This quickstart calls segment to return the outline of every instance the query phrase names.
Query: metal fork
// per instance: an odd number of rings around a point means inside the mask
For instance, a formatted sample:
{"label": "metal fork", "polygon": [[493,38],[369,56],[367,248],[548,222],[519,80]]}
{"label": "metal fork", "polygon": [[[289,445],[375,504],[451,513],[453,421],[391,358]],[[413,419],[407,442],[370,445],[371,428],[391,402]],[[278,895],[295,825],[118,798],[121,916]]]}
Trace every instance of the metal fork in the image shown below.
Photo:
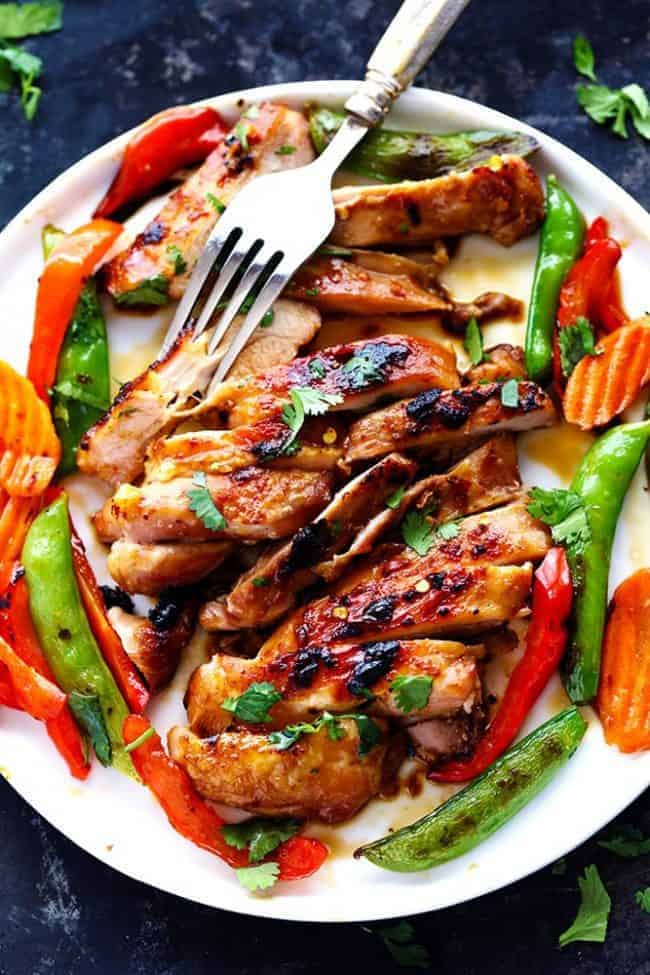
{"label": "metal fork", "polygon": [[163,344],[162,354],[166,354],[182,330],[192,328],[195,341],[213,322],[230,285],[235,287],[210,339],[208,353],[214,354],[246,298],[253,292],[255,296],[245,317],[216,368],[209,391],[224,379],[252,334],[297,268],[327,239],[335,223],[335,214],[330,185],[335,171],[366,133],[383,119],[395,98],[413,81],[470,0],[405,0],[368,61],[366,76],[359,88],[345,103],[347,118],[324,152],[311,165],[263,176],[249,183],[223,213],[212,232],[192,274]]}

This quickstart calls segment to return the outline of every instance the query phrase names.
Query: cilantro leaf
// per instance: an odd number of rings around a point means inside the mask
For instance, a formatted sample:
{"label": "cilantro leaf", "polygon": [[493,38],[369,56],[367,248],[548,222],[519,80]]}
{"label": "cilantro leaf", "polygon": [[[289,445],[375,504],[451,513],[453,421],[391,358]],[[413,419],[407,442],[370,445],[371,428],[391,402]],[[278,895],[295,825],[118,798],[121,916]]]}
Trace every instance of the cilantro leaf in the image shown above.
{"label": "cilantro leaf", "polygon": [[586,356],[599,354],[596,349],[594,331],[588,319],[584,317],[578,317],[573,325],[568,326],[559,330],[558,337],[561,359],[561,365],[564,376],[568,377],[581,359]]}
{"label": "cilantro leaf", "polygon": [[386,498],[385,502],[386,506],[394,510],[398,508],[400,505],[404,496],[406,489],[404,485],[400,485],[397,489]]}
{"label": "cilantro leaf", "polygon": [[250,119],[254,119],[258,117],[260,113],[257,105],[252,104],[241,114],[241,118]]}
{"label": "cilantro leaf", "polygon": [[456,537],[459,533],[459,525],[455,522],[447,522],[438,526],[436,530],[436,536],[443,540],[450,540]]}
{"label": "cilantro leaf", "polygon": [[183,274],[187,269],[187,263],[177,245],[169,245],[167,248],[167,252],[173,265],[175,275]]}
{"label": "cilantro leaf", "polygon": [[115,295],[114,300],[120,306],[126,307],[130,306],[147,305],[163,306],[169,303],[169,292],[170,280],[164,274],[159,274],[144,280],[132,290]]}
{"label": "cilantro leaf", "polygon": [[249,127],[245,121],[239,121],[234,128],[234,133],[239,142],[240,142],[241,148],[244,152],[248,152],[249,148],[248,135],[249,131]]}
{"label": "cilantro leaf", "polygon": [[104,714],[97,694],[86,694],[76,691],[71,691],[68,696],[68,705],[75,718],[88,735],[98,759],[103,766],[110,766],[112,762],[112,746],[107,727]]}
{"label": "cilantro leaf", "polygon": [[237,878],[242,886],[251,892],[261,891],[269,889],[274,886],[279,876],[279,863],[271,861],[266,863],[259,864],[255,866],[240,868],[235,871]]}
{"label": "cilantro leaf", "polygon": [[400,675],[391,682],[390,688],[395,694],[397,706],[405,713],[420,710],[426,706],[433,686],[433,678],[425,675]]}
{"label": "cilantro leaf", "polygon": [[18,39],[59,30],[62,26],[62,14],[63,4],[57,0],[40,0],[35,2],[29,2],[21,4],[13,3],[0,3],[0,39]]}
{"label": "cilantro leaf", "polygon": [[327,412],[329,407],[340,403],[344,400],[339,394],[331,393],[325,393],[310,387],[293,387],[290,391],[291,402],[283,407],[282,418],[292,434],[285,444],[283,450],[284,454],[292,446],[304,422],[307,415],[321,415]]}
{"label": "cilantro leaf", "polygon": [[312,723],[302,722],[288,726],[278,731],[271,732],[268,736],[269,743],[278,750],[283,751],[291,747],[305,734],[314,734],[319,732],[322,728],[326,728],[330,739],[334,741],[339,740],[345,736],[345,731],[341,724],[342,719],[351,719],[355,721],[359,736],[359,743],[358,752],[360,757],[365,757],[381,739],[381,731],[378,725],[367,715],[355,713],[336,715],[325,712]]}
{"label": "cilantro leaf", "polygon": [[637,890],[635,894],[635,901],[643,911],[650,914],[650,887],[645,887],[647,888]]}
{"label": "cilantro leaf", "polygon": [[574,492],[562,489],[546,489],[535,487],[529,492],[531,500],[527,506],[528,512],[551,527],[552,536],[555,541],[578,551],[591,540],[591,530],[587,512],[581,496]]}
{"label": "cilantro leaf", "polygon": [[293,836],[299,831],[300,823],[292,819],[270,818],[257,817],[235,824],[226,824],[220,829],[227,844],[239,850],[248,849],[250,863],[256,863],[263,859],[283,842]]}
{"label": "cilantro leaf", "polygon": [[292,145],[288,144],[284,144],[279,147],[275,150],[275,154],[281,156],[287,155],[291,155],[296,152],[296,147]]}
{"label": "cilantro leaf", "polygon": [[309,365],[309,369],[312,375],[316,377],[321,379],[325,377],[326,373],[325,365],[322,359],[317,357],[310,361]]}
{"label": "cilantro leaf", "polygon": [[268,328],[273,322],[275,314],[273,307],[265,312],[260,322],[259,328]]}
{"label": "cilantro leaf", "polygon": [[517,408],[519,404],[519,387],[517,379],[509,379],[501,386],[501,402],[503,406],[510,408]]}
{"label": "cilantro leaf", "polygon": [[226,205],[217,197],[213,193],[209,192],[205,195],[208,202],[217,213],[221,215],[226,209]]}
{"label": "cilantro leaf", "polygon": [[601,85],[579,85],[576,89],[576,94],[579,104],[591,119],[599,124],[603,124],[617,115],[620,99],[619,91]]}
{"label": "cilantro leaf", "polygon": [[477,366],[485,360],[483,345],[483,339],[481,331],[476,318],[472,316],[467,325],[463,344],[473,366]]}
{"label": "cilantro leaf", "polygon": [[402,523],[401,530],[402,537],[406,545],[422,557],[426,556],[435,543],[435,529],[429,522],[424,515],[416,511],[408,512]]}
{"label": "cilantro leaf", "polygon": [[401,920],[395,924],[376,929],[396,964],[403,967],[428,968],[430,961],[429,954],[426,947],[413,942],[415,932],[412,925],[406,920]]}
{"label": "cilantro leaf", "polygon": [[608,919],[611,907],[611,900],[594,864],[585,868],[584,877],[578,878],[581,900],[577,915],[572,925],[559,936],[559,945],[563,947],[573,942],[578,941],[604,942],[606,936]]}
{"label": "cilantro leaf", "polygon": [[209,491],[207,484],[207,478],[205,472],[196,472],[191,480],[195,487],[187,491],[190,510],[194,512],[207,529],[213,531],[222,531],[227,525],[226,519],[216,506]]}
{"label": "cilantro leaf", "polygon": [[628,138],[627,121],[628,115],[631,115],[633,123],[638,133],[645,139],[650,139],[650,105],[644,89],[639,84],[629,84],[620,89],[613,89],[600,85],[577,86],[576,93],[578,102],[590,118],[599,124],[604,124],[612,120],[611,131],[622,138]]}
{"label": "cilantro leaf", "polygon": [[600,841],[598,845],[623,858],[633,858],[638,856],[650,854],[650,837],[645,837],[641,830],[633,826],[623,825],[619,831],[606,840]]}
{"label": "cilantro leaf", "polygon": [[227,698],[222,702],[222,708],[234,714],[237,719],[249,723],[265,723],[269,721],[269,710],[282,699],[282,695],[271,682],[258,682],[250,685],[241,695]]}
{"label": "cilantro leaf", "polygon": [[373,383],[381,382],[383,379],[383,375],[381,371],[373,361],[368,356],[361,354],[352,356],[341,368],[343,372],[350,374],[349,379],[352,386],[356,389],[360,389]]}
{"label": "cilantro leaf", "polygon": [[582,35],[577,35],[574,41],[573,48],[574,65],[577,72],[595,82],[596,80],[595,69],[595,59],[593,50],[591,45],[587,38]]}
{"label": "cilantro leaf", "polygon": [[0,41],[0,91],[8,92],[16,85],[20,85],[20,94],[21,104],[26,118],[31,122],[36,112],[42,91],[34,82],[40,76],[42,69],[42,62],[40,58],[15,45]]}
{"label": "cilantro leaf", "polygon": [[253,586],[260,588],[264,588],[270,586],[270,581],[268,577],[264,576],[256,576],[251,581]]}

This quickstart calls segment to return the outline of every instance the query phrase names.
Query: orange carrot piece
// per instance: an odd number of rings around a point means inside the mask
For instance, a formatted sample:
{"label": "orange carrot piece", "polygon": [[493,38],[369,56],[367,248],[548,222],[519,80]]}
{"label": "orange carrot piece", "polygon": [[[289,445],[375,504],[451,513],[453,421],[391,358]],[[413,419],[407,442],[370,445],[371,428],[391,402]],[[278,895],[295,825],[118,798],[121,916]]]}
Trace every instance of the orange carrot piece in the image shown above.
{"label": "orange carrot piece", "polygon": [[4,639],[0,638],[0,660],[6,668],[18,702],[23,709],[36,719],[48,722],[58,717],[66,703],[66,695],[51,681],[44,677],[20,658]]}
{"label": "orange carrot piece", "polygon": [[650,382],[650,315],[618,329],[605,337],[596,347],[598,354],[585,357],[578,362],[567,383],[563,404],[565,418],[583,429],[590,429],[608,423],[634,401],[644,385]]}
{"label": "orange carrot piece", "polygon": [[9,498],[2,509],[0,505],[0,590],[4,589],[9,582],[15,561],[19,559],[29,526],[41,507],[41,498]]}
{"label": "orange carrot piece", "polygon": [[60,458],[61,449],[48,407],[38,396],[31,381],[20,375],[5,362],[0,361],[0,484],[6,493],[13,497],[33,497],[42,493],[52,479]]}
{"label": "orange carrot piece", "polygon": [[632,752],[650,748],[650,567],[638,571],[621,583],[614,595],[605,634],[601,680],[598,698],[598,708],[607,742],[617,746],[622,752]]}

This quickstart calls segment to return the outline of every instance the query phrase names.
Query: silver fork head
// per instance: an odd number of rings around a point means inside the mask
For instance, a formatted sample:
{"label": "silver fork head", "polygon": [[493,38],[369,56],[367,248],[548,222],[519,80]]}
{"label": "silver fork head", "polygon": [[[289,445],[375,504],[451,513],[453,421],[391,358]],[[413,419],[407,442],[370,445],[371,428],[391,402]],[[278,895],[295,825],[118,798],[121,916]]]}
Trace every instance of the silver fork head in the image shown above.
{"label": "silver fork head", "polygon": [[[250,335],[291,276],[329,234],[334,224],[334,209],[330,190],[329,173],[317,160],[306,167],[261,176],[247,185],[219,218],[193,271],[163,343],[162,355],[169,350],[180,333],[191,327],[196,338],[211,324],[227,289],[239,275],[243,275],[211,338],[209,352],[214,352],[242,303],[256,284],[261,289],[242,327]],[[218,370],[225,376],[224,365],[231,357],[225,355]]]}

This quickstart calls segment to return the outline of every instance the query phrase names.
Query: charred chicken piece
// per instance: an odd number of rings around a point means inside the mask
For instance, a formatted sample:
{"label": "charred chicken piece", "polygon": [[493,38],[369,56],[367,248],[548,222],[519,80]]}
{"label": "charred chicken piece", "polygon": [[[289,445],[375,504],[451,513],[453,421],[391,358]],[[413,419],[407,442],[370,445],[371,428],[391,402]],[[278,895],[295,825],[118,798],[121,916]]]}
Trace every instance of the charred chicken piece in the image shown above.
{"label": "charred chicken piece", "polygon": [[520,381],[516,389],[516,405],[504,405],[504,384],[499,382],[468,385],[455,390],[430,389],[414,398],[397,403],[363,417],[351,426],[346,444],[345,460],[351,463],[361,460],[369,460],[395,450],[418,450],[427,452],[459,446],[502,431],[520,431],[552,425],[556,418],[556,412],[551,399],[540,387],[530,381]]}
{"label": "charred chicken piece", "polygon": [[[110,410],[84,435],[78,453],[78,465],[83,472],[96,475],[114,486],[134,480],[143,473],[147,445],[162,433],[181,421],[191,407],[200,402],[232,333],[227,333],[223,343],[212,357],[206,353],[212,332],[208,331],[195,342],[191,334],[182,334],[167,355],[121,389]],[[293,302],[280,300],[275,303],[273,320],[266,329],[257,329],[229,375],[233,378],[243,374],[238,370],[269,369],[292,360],[301,346],[311,341],[320,326],[320,316],[315,309]],[[230,329],[236,329],[242,320],[238,317]]]}
{"label": "charred chicken piece", "polygon": [[190,478],[176,478],[172,481],[146,483],[139,487],[124,484],[93,518],[95,527],[102,542],[111,542],[121,538],[144,545],[169,542],[207,541],[211,542],[235,539],[242,541],[254,541],[282,538],[295,532],[317,514],[329,502],[333,480],[330,473],[293,470],[271,470],[260,468],[248,468],[229,475],[208,475],[206,485],[212,500],[227,522],[222,530],[215,531],[208,527],[190,507],[193,482]]}
{"label": "charred chicken piece", "polygon": [[330,581],[339,578],[354,558],[369,551],[377,539],[401,516],[399,502],[391,507],[386,504],[398,489],[405,489],[415,474],[417,465],[395,453],[389,456],[345,485],[315,520],[298,531],[291,540],[266,552],[250,570],[239,579],[226,597],[209,602],[201,610],[201,623],[207,630],[225,630],[266,626],[291,608],[298,592],[323,579]]}
{"label": "charred chicken piece", "polygon": [[[361,706],[370,714],[395,719],[405,725],[433,718],[453,718],[458,712],[469,713],[481,703],[481,687],[477,663],[483,653],[483,645],[466,646],[458,642],[422,639],[406,641],[390,640],[332,645],[313,645],[287,656],[274,656],[264,646],[256,659],[248,660],[219,654],[196,670],[190,682],[187,698],[188,715],[191,729],[202,737],[217,735],[232,725],[234,716],[220,705],[229,697],[241,695],[254,682],[269,681],[283,697],[271,710],[269,728],[280,728],[299,721],[312,721],[314,716],[324,711],[332,713],[352,711]],[[431,679],[430,693],[422,707],[406,712],[400,704],[399,694],[390,685],[401,676],[423,676]]]}
{"label": "charred chicken piece", "polygon": [[181,585],[186,586],[196,583],[211,573],[229,557],[233,550],[233,543],[228,541],[183,542],[151,544],[141,544],[121,539],[114,542],[108,555],[107,568],[116,583],[127,592],[154,596],[171,587]]}
{"label": "charred chicken piece", "polygon": [[500,243],[507,246],[535,231],[544,216],[543,194],[539,179],[530,165],[518,156],[502,156],[494,166],[480,166],[464,173],[453,173],[433,179],[383,185],[346,187],[333,191],[337,220],[330,239],[334,244],[350,247],[402,246],[475,232],[487,233]]}
{"label": "charred chicken piece", "polygon": [[[266,103],[259,106],[259,114],[253,119],[240,120],[247,130],[246,145],[238,136],[239,128],[234,128],[225,140],[167,201],[158,215],[136,239],[132,245],[108,264],[105,272],[108,290],[119,301],[137,304],[137,290],[153,280],[162,294],[177,299],[183,294],[189,277],[211,231],[219,217],[219,204],[227,206],[250,180],[267,173],[296,168],[310,162],[314,157],[306,121],[303,115],[284,106]],[[291,145],[294,151],[290,154],[278,154],[276,150],[285,145]],[[170,257],[170,247],[181,259]],[[173,273],[178,264],[184,269],[178,274]]]}
{"label": "charred chicken piece", "polygon": [[186,769],[199,792],[206,798],[265,816],[290,816],[315,819],[328,823],[341,822],[351,817],[379,792],[385,778],[394,771],[403,754],[403,747],[399,740],[388,741],[383,724],[379,723],[384,738],[364,757],[359,756],[360,736],[354,719],[345,719],[340,722],[341,737],[333,741],[325,726],[313,734],[305,735],[291,749],[279,750],[271,745],[266,734],[248,731],[226,732],[215,738],[201,739],[187,729],[176,727],[170,731],[168,741],[171,756]]}
{"label": "charred chicken piece", "polygon": [[464,375],[464,380],[470,384],[504,381],[510,379],[522,379],[527,377],[524,352],[521,347],[508,344],[500,344],[485,350],[485,361],[476,366],[472,366]]}

